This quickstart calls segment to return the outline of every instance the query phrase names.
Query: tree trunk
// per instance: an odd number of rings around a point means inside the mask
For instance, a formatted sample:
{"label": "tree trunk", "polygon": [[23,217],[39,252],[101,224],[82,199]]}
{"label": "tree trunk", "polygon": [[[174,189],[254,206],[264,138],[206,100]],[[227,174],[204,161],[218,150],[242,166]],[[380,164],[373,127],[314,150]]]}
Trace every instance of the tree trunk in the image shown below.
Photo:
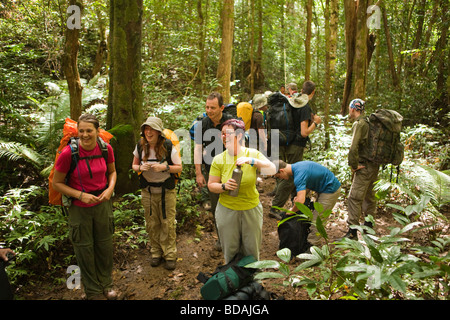
{"label": "tree trunk", "polygon": [[311,70],[311,44],[312,30],[311,26],[312,22],[312,14],[313,0],[306,0],[306,5],[307,17],[306,28],[305,49],[305,81],[310,80]]}
{"label": "tree trunk", "polygon": [[366,22],[367,22],[367,14],[368,0],[359,0],[357,11],[356,30],[355,52],[354,65],[354,97],[356,98],[365,99],[366,86],[367,70],[368,65],[367,64],[367,34],[368,30]]}
{"label": "tree trunk", "polygon": [[343,98],[341,108],[341,114],[345,116],[348,112],[348,105],[350,101],[352,90],[353,68],[353,64],[355,53],[356,27],[356,2],[353,0],[344,0],[345,26],[346,52],[346,79],[345,81]]}
{"label": "tree trunk", "polygon": [[249,0],[250,4],[249,17],[248,16],[250,23],[249,30],[250,36],[249,34],[250,43],[249,48],[250,68],[249,81],[250,93],[250,97],[253,97],[255,90],[255,60],[254,56],[255,34],[254,26],[255,26],[254,20],[255,12],[255,5],[254,0]]}
{"label": "tree trunk", "polygon": [[335,75],[336,56],[337,48],[338,15],[338,0],[326,0],[325,25],[326,52],[325,85],[324,117],[325,137],[325,149],[328,149],[330,144],[329,127],[329,123],[330,103],[335,100],[333,98]]}
{"label": "tree trunk", "polygon": [[112,108],[112,129],[109,131],[115,135],[113,145],[115,152],[116,168],[118,179],[116,186],[116,192],[120,194],[131,192],[137,189],[138,185],[135,174],[134,180],[129,178],[129,170],[132,159],[132,153],[140,135],[140,126],[143,121],[142,110],[143,98],[141,72],[141,44],[143,0],[111,0],[110,4],[113,9],[113,20],[111,52],[112,70],[110,77],[112,92],[110,104]]}
{"label": "tree trunk", "polygon": [[100,9],[96,8],[96,13],[98,20],[98,26],[99,30],[100,40],[98,44],[96,56],[93,69],[91,74],[92,78],[96,76],[101,70],[107,51],[106,35],[106,29],[103,21],[101,15]]}
{"label": "tree trunk", "polygon": [[394,87],[398,89],[399,87],[399,81],[396,70],[395,65],[392,48],[391,37],[388,25],[387,18],[386,10],[383,2],[381,9],[383,18],[383,22],[386,39],[388,53],[389,59],[390,71]]}
{"label": "tree trunk", "polygon": [[222,40],[219,58],[217,73],[217,78],[219,86],[216,90],[222,94],[224,103],[226,104],[229,103],[231,95],[230,92],[231,67],[232,55],[232,51],[234,31],[234,0],[223,0],[223,6],[221,15],[222,23]]}
{"label": "tree trunk", "polygon": [[198,33],[199,37],[198,41],[199,41],[200,60],[199,65],[199,77],[201,93],[204,94],[204,85],[206,77],[206,56],[207,58],[205,46],[206,38],[206,28],[207,22],[208,6],[209,0],[206,1],[205,11],[204,9],[205,14],[203,14],[202,4],[202,0],[197,0],[197,9],[199,24],[199,29]]}
{"label": "tree trunk", "polygon": [[[77,28],[70,29],[66,28],[65,49],[62,58],[62,66],[68,86],[70,99],[70,115],[71,119],[77,121],[82,111],[82,90],[83,90],[77,65],[77,59],[79,47],[79,29]],[[68,5],[80,5],[80,1],[70,0]]]}

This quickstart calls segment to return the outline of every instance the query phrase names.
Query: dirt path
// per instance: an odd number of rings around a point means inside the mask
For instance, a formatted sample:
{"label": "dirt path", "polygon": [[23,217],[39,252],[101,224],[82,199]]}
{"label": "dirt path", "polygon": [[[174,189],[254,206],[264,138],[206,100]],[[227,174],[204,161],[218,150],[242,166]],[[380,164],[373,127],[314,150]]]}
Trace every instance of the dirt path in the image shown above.
{"label": "dirt path", "polygon": [[[148,249],[129,249],[125,254],[115,254],[115,263],[113,273],[114,284],[120,295],[119,299],[132,300],[201,300],[200,289],[202,285],[196,278],[199,272],[213,272],[217,266],[224,263],[223,254],[215,249],[217,237],[212,224],[211,213],[203,212],[200,216],[199,224],[204,228],[200,230],[192,228],[188,231],[180,232],[177,236],[177,243],[178,257],[177,266],[174,271],[168,271],[161,265],[155,268],[150,266],[150,255]],[[267,178],[257,187],[262,191],[260,197],[264,210],[263,239],[260,260],[277,259],[276,254],[278,247],[277,221],[268,216],[272,199],[266,194],[272,190],[276,181],[272,178]],[[35,300],[78,300],[82,298],[82,290],[69,290],[64,283],[50,289],[44,289],[52,285],[42,285],[36,288],[23,290],[20,299]],[[337,238],[343,235],[346,230],[346,211],[341,197],[340,201],[335,208],[335,214],[330,219],[327,226],[327,230],[331,239]],[[300,289],[285,288],[277,285],[264,286],[268,289],[290,300],[297,299],[308,299],[306,292]],[[62,273],[61,278],[69,277]]]}

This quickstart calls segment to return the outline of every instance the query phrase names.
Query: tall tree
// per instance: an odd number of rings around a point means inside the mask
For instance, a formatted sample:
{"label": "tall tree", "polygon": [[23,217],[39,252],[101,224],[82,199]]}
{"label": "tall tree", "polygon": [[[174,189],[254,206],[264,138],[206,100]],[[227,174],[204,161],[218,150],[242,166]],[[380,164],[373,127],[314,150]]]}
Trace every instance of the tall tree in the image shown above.
{"label": "tall tree", "polygon": [[313,0],[306,0],[306,9],[307,13],[306,28],[305,49],[305,81],[310,80],[311,70],[311,47],[312,25],[312,16]]}
{"label": "tall tree", "polygon": [[[71,26],[67,25],[66,29],[65,46],[62,58],[62,68],[68,85],[70,100],[70,118],[77,121],[82,111],[82,87],[77,63],[79,47],[80,47],[79,38],[80,28],[72,21],[67,21]],[[81,19],[81,8],[81,1],[73,0],[69,0],[69,6],[76,6],[77,10],[73,11],[73,15],[68,19]]]}
{"label": "tall tree", "polygon": [[230,90],[231,69],[232,53],[234,30],[234,0],[224,0],[222,9],[221,14],[222,28],[222,39],[219,58],[218,64],[217,75],[216,77],[219,85],[217,91],[221,93],[224,99],[224,103],[228,103],[231,97]]}
{"label": "tall tree", "polygon": [[330,103],[335,100],[333,98],[335,75],[335,68],[336,64],[338,24],[338,0],[326,0],[325,17],[325,27],[326,49],[325,87],[324,88],[325,93],[324,104],[324,111],[325,115],[324,119],[325,135],[326,137],[325,148],[328,149],[330,144],[329,129],[329,119]]}
{"label": "tall tree", "polygon": [[357,18],[356,22],[357,26],[356,33],[355,52],[354,63],[354,73],[355,77],[354,82],[354,97],[357,98],[365,99],[366,91],[366,82],[368,66],[367,35],[368,37],[367,18],[367,14],[368,0],[359,0],[357,11]]}
{"label": "tall tree", "polygon": [[355,54],[356,32],[356,2],[353,0],[344,0],[345,26],[346,60],[346,76],[344,88],[343,98],[341,108],[341,114],[346,115],[348,111],[348,105],[350,101],[352,89],[353,69],[353,63]]}
{"label": "tall tree", "polygon": [[143,0],[110,0],[110,9],[111,59],[110,82],[110,94],[108,104],[108,111],[111,115],[111,131],[115,136],[114,147],[116,151],[115,156],[118,179],[115,190],[119,193],[125,193],[135,190],[137,184],[130,180],[128,173],[132,159],[132,153],[136,142],[139,138],[139,129],[143,120],[142,111],[142,100],[143,102],[141,71],[141,41]]}
{"label": "tall tree", "polygon": [[385,34],[386,40],[389,59],[389,61],[390,71],[394,87],[399,89],[399,80],[395,65],[394,57],[393,55],[392,42],[389,28],[388,23],[386,9],[383,2],[381,3],[382,5],[381,10],[383,18],[383,23]]}

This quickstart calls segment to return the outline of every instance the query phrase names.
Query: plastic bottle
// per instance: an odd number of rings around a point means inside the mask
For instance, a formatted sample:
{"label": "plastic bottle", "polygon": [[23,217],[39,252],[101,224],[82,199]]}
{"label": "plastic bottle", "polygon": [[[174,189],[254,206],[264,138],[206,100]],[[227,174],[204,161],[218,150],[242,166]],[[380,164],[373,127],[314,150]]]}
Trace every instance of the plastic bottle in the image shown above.
{"label": "plastic bottle", "polygon": [[237,165],[235,169],[233,170],[232,177],[236,182],[237,183],[237,187],[235,190],[231,190],[229,191],[229,195],[234,197],[238,196],[239,190],[243,172],[240,165]]}

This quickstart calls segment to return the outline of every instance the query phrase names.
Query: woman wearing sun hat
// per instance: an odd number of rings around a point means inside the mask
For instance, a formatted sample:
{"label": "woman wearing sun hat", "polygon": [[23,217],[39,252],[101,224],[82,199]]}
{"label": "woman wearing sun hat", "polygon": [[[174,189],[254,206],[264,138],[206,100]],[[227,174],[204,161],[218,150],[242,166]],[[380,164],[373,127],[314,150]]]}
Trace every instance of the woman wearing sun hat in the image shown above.
{"label": "woman wearing sun hat", "polygon": [[164,130],[162,120],[157,117],[148,117],[146,121],[141,125],[141,138],[133,152],[134,158],[132,166],[133,170],[140,174],[141,192],[147,233],[149,234],[152,258],[151,261],[151,266],[155,267],[160,265],[165,259],[165,268],[172,271],[175,267],[177,255],[176,242],[176,196],[175,185],[173,174],[178,173],[182,171],[182,165],[180,157],[175,147],[173,147],[171,141],[164,136]]}

